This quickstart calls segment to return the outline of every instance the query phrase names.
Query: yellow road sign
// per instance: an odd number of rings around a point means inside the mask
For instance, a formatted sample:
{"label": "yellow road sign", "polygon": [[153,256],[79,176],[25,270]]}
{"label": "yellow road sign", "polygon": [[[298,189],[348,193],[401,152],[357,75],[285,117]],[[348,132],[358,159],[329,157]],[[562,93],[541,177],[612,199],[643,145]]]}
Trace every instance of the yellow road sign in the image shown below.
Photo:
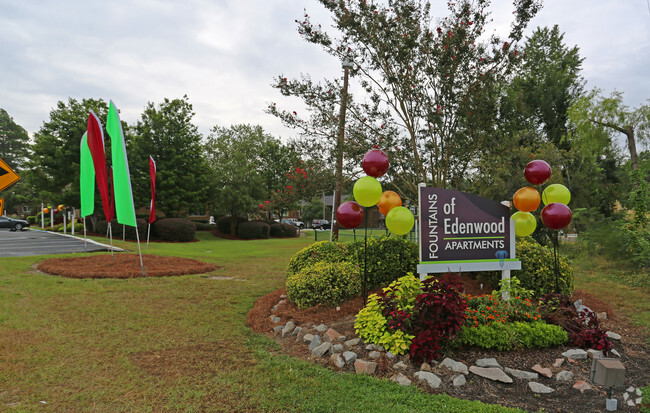
{"label": "yellow road sign", "polygon": [[0,216],[4,215],[4,199],[2,198],[0,198]]}
{"label": "yellow road sign", "polygon": [[21,179],[19,175],[14,172],[1,158],[0,161],[0,192],[16,182]]}

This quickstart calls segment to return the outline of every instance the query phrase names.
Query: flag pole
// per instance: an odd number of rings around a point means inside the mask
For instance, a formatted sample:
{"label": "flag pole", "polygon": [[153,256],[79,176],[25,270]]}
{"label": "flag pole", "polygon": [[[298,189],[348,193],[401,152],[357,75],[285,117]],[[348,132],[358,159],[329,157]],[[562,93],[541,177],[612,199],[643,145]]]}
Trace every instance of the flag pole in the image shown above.
{"label": "flag pole", "polygon": [[86,229],[86,217],[83,217],[84,231],[84,248],[86,252],[87,250],[87,246]]}
{"label": "flag pole", "polygon": [[112,263],[114,263],[113,243],[112,234],[112,227],[110,222],[109,220],[108,226],[108,230],[110,234],[110,238],[111,252]]}
{"label": "flag pole", "polygon": [[125,242],[125,236],[126,228],[125,230],[126,225],[124,223],[123,225],[123,242]]}
{"label": "flag pole", "polygon": [[147,233],[147,249],[149,246],[150,230],[150,228],[151,224],[149,223],[148,222]]}
{"label": "flag pole", "polygon": [[[147,277],[146,272],[146,270],[144,266],[142,256],[140,243],[139,236],[139,232],[137,227],[136,225],[135,229],[138,246],[140,261],[142,273],[143,277]],[[137,222],[136,220],[136,224],[137,226]]]}

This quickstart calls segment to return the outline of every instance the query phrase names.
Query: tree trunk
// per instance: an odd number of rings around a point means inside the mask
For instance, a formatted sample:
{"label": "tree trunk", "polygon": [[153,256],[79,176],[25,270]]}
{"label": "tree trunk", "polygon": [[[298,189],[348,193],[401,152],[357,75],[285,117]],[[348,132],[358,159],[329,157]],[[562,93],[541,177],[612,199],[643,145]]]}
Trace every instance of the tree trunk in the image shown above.
{"label": "tree trunk", "polygon": [[631,126],[626,126],[623,133],[627,136],[627,143],[630,154],[630,158],[632,170],[638,170],[638,156],[636,146],[634,128]]}

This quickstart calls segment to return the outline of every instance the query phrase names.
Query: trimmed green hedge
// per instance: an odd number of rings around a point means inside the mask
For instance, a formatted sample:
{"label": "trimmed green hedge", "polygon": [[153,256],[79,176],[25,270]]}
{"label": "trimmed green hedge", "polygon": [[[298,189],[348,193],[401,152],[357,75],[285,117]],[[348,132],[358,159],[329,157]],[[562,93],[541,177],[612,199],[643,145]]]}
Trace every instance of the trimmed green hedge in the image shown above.
{"label": "trimmed green hedge", "polygon": [[492,323],[489,325],[480,325],[476,327],[463,326],[456,339],[457,344],[488,349],[507,350],[513,350],[523,348],[545,348],[557,346],[564,344],[568,341],[568,336],[566,331],[558,326],[541,322],[535,322],[531,323],[523,322],[513,322],[511,323]]}
{"label": "trimmed green hedge", "polygon": [[166,241],[171,241],[186,242],[193,241],[195,238],[196,229],[195,225],[192,221],[182,218],[163,218],[155,221],[152,225],[152,234],[159,239]]}
{"label": "trimmed green hedge", "polygon": [[232,216],[224,216],[218,218],[215,222],[218,231],[224,234],[232,235],[236,235],[237,226],[243,222],[247,222],[247,220],[243,218],[239,217],[234,218],[237,223],[235,230],[235,234],[231,234],[231,222]]}
{"label": "trimmed green hedge", "polygon": [[[366,254],[368,282],[370,288],[374,288],[386,285],[410,273],[417,273],[417,266],[419,262],[418,253],[418,246],[413,242],[403,238],[386,236],[378,239],[370,237],[367,241],[367,250]],[[365,244],[364,239],[351,243],[350,248],[351,257],[359,266],[363,272]]]}
{"label": "trimmed green hedge", "polygon": [[338,263],[348,261],[349,257],[348,250],[350,243],[341,243],[326,241],[321,241],[304,248],[293,256],[289,263],[287,271],[287,276],[300,272],[306,267],[313,266],[321,262]]}
{"label": "trimmed green hedge", "polygon": [[252,221],[250,222],[243,222],[238,225],[237,230],[237,235],[244,239],[268,239],[270,236],[270,227],[267,223],[258,221]]}
{"label": "trimmed green hedge", "polygon": [[311,266],[307,266],[300,271],[287,277],[286,287],[288,299],[301,308],[305,308],[321,304],[335,306],[359,294],[361,286],[358,267],[349,263],[336,263],[320,262]]}

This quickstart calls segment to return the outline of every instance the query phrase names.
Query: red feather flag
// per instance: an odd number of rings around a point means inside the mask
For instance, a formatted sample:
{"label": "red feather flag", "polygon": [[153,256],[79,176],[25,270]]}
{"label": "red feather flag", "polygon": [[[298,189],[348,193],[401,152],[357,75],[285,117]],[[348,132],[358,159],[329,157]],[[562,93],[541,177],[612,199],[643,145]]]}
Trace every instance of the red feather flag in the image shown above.
{"label": "red feather flag", "polygon": [[87,141],[92,157],[96,180],[101,197],[104,214],[108,219],[110,213],[110,209],[106,160],[104,142],[103,129],[99,120],[95,113],[91,110],[89,114],[87,129]]}
{"label": "red feather flag", "polygon": [[155,208],[155,191],[156,169],[156,165],[154,159],[150,156],[149,160],[149,164],[151,183],[151,198],[150,209],[149,224],[153,223],[156,219]]}

